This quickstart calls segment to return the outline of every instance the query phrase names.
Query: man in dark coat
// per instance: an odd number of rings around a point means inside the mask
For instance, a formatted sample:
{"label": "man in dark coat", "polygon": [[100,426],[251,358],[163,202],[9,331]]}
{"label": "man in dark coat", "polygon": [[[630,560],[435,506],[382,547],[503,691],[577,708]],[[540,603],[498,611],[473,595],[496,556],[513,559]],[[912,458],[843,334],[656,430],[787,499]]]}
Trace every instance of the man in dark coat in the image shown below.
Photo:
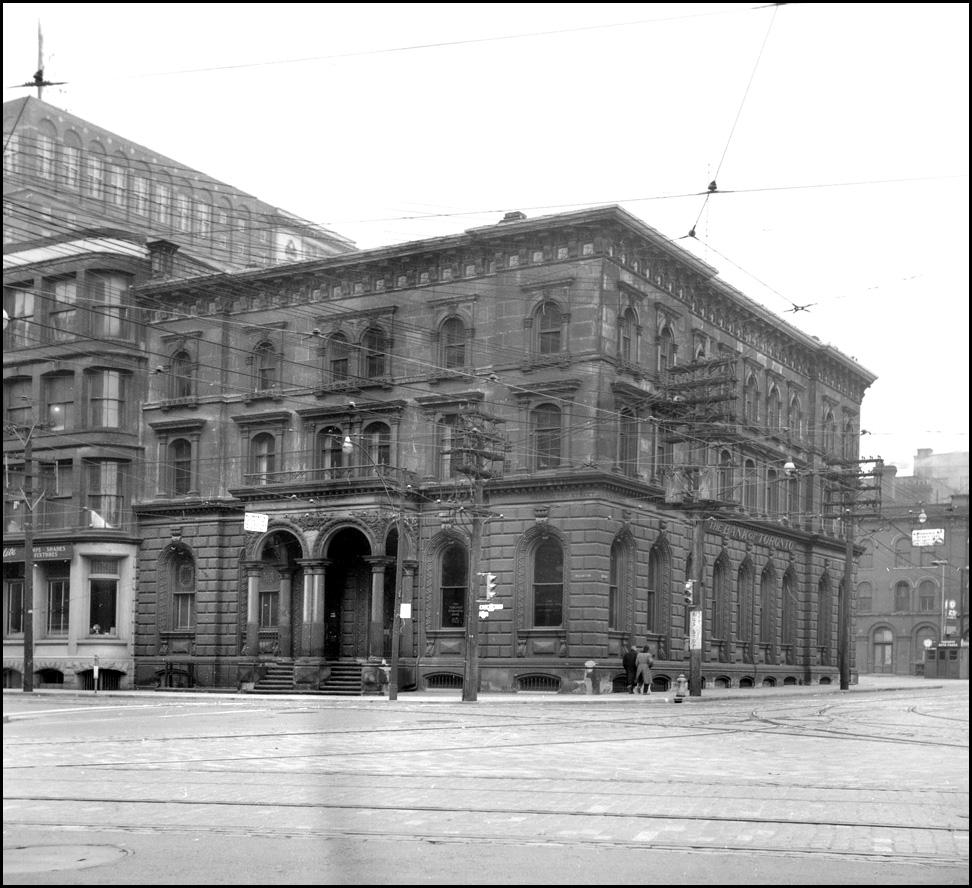
{"label": "man in dark coat", "polygon": [[630,646],[623,655],[622,662],[626,675],[627,693],[634,693],[636,670],[637,650],[635,646]]}

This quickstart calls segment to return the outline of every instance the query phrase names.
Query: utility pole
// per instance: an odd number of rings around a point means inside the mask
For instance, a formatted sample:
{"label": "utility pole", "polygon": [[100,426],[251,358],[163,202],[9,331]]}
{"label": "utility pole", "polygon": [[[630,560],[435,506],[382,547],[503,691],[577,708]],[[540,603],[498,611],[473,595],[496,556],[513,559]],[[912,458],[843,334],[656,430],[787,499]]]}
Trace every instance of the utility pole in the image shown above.
{"label": "utility pole", "polygon": [[397,524],[398,536],[396,558],[396,571],[394,605],[392,620],[392,640],[391,663],[388,692],[389,701],[397,701],[398,689],[398,675],[400,651],[400,614],[403,594],[402,585],[403,581],[404,541],[404,502],[401,501],[399,510]]}
{"label": "utility pole", "polygon": [[33,470],[33,437],[37,429],[47,425],[36,423],[26,428],[26,435],[21,435],[20,429],[15,426],[11,428],[24,444],[24,483],[21,491],[24,504],[24,565],[23,622],[24,650],[23,691],[28,693],[33,691],[34,658],[34,595],[33,572],[34,563],[33,550],[33,514],[36,507],[44,496],[43,492],[34,501],[32,484]]}
{"label": "utility pole", "polygon": [[492,464],[505,460],[505,439],[499,430],[502,421],[484,413],[476,406],[459,414],[453,451],[457,471],[471,478],[472,490],[469,569],[465,612],[466,630],[464,672],[462,701],[475,703],[478,698],[479,672],[479,609],[478,604],[483,526],[486,509],[485,481],[494,475]]}
{"label": "utility pole", "polygon": [[698,516],[693,527],[691,597],[689,644],[690,659],[689,668],[689,695],[695,697],[702,696],[702,673],[704,594],[703,584],[704,570],[703,564],[704,552],[705,520]]}
{"label": "utility pole", "polygon": [[839,588],[838,613],[838,657],[839,685],[841,690],[848,690],[850,686],[850,654],[851,604],[852,596],[851,589],[854,553],[854,517],[851,507],[844,510],[845,556],[843,581]]}

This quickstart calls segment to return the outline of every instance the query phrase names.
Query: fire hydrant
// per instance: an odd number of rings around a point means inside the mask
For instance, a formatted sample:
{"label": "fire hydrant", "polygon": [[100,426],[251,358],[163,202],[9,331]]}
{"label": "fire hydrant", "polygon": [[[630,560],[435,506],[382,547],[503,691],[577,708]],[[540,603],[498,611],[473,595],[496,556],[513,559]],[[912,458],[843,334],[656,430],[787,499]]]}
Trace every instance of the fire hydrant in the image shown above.
{"label": "fire hydrant", "polygon": [[684,674],[679,674],[676,680],[675,697],[675,702],[678,703],[682,702],[682,698],[688,694],[688,682]]}

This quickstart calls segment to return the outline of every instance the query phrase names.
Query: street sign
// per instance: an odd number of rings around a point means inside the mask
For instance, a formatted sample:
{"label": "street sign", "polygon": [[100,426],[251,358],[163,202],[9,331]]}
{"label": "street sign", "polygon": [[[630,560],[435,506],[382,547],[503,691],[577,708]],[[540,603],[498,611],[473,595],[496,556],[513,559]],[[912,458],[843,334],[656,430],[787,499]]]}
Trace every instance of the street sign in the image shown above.
{"label": "street sign", "polygon": [[249,532],[257,532],[262,533],[267,531],[269,517],[266,513],[244,512],[243,530]]}

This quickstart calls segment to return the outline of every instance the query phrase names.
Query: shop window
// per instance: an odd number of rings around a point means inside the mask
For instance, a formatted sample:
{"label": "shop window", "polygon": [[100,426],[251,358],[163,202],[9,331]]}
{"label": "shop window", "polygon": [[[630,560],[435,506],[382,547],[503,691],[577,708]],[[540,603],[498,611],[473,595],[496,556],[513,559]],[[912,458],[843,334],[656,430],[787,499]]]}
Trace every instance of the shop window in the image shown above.
{"label": "shop window", "polygon": [[22,635],[24,630],[24,597],[25,585],[24,562],[4,564],[4,636]]}
{"label": "shop window", "polygon": [[47,634],[53,636],[62,636],[68,634],[69,626],[70,580],[70,562],[49,562],[46,569],[47,591]]}
{"label": "shop window", "polygon": [[563,625],[564,589],[564,553],[559,540],[548,538],[539,543],[534,550],[532,565],[533,627],[558,627]]}
{"label": "shop window", "polygon": [[89,631],[91,635],[116,635],[119,580],[119,561],[115,559],[91,559],[88,579],[90,606]]}
{"label": "shop window", "polygon": [[440,608],[442,628],[457,628],[466,626],[466,606],[468,590],[468,558],[465,548],[457,543],[451,543],[442,551],[440,563]]}

